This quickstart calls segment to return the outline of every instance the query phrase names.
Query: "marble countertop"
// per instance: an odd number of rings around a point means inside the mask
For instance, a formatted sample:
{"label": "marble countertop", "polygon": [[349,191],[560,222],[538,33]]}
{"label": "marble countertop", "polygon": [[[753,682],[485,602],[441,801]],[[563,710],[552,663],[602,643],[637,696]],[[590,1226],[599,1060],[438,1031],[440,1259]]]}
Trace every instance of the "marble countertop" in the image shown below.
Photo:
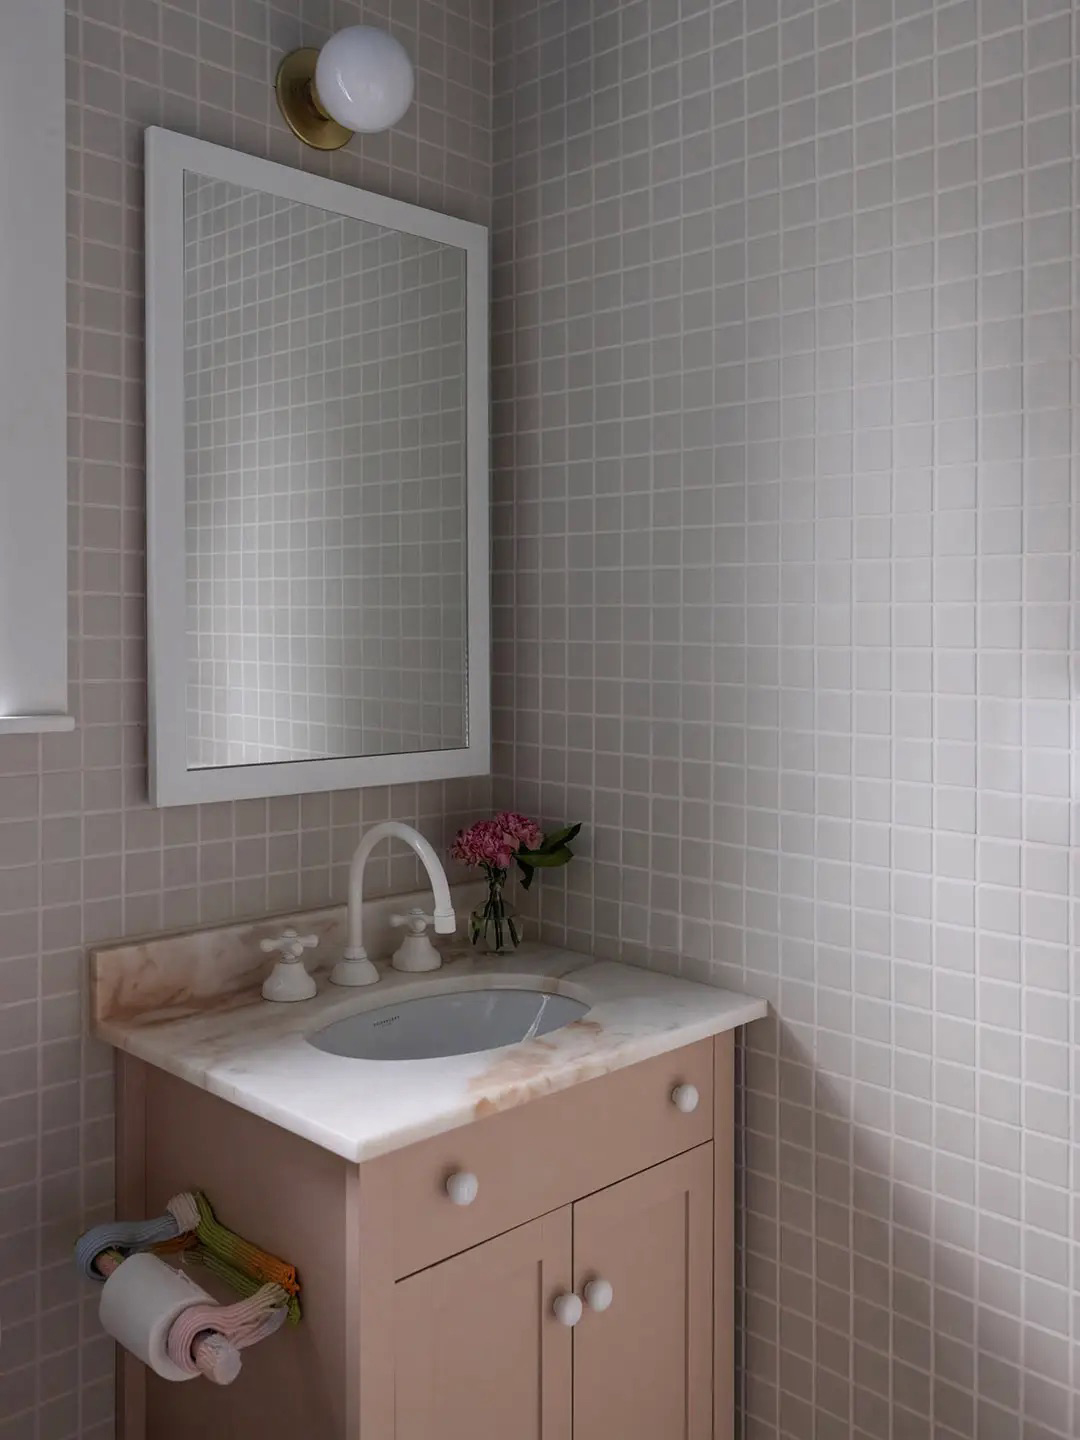
{"label": "marble countertop", "polygon": [[[385,967],[380,984],[360,990],[334,987],[321,972],[317,997],[295,1004],[271,1003],[250,988],[203,999],[196,1009],[97,1012],[92,1028],[100,1039],[354,1162],[360,1162],[465,1124],[483,1114],[511,1107],[765,1017],[766,1002],[635,967],[531,943],[511,958],[476,959],[469,949],[451,948],[441,971],[409,976]],[[305,1038],[336,1019],[432,993],[483,987],[534,988],[575,997],[591,1006],[588,1015],[546,1035],[503,1049],[418,1061],[373,1061],[334,1056],[314,1048]]]}

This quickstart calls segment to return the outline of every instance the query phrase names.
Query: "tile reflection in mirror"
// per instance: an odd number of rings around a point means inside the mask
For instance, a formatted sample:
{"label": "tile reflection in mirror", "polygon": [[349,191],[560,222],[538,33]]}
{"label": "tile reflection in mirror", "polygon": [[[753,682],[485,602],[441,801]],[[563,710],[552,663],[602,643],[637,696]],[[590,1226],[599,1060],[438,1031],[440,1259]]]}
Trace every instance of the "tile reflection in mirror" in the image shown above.
{"label": "tile reflection in mirror", "polygon": [[189,171],[184,182],[184,341],[186,520],[187,762],[190,769],[461,748],[466,742],[466,258],[464,250]]}

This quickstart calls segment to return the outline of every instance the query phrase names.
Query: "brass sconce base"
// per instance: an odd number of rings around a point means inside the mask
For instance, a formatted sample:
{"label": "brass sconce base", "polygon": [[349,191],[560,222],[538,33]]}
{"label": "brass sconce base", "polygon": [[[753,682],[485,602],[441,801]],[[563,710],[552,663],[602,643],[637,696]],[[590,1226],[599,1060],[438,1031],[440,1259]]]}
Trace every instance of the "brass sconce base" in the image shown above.
{"label": "brass sconce base", "polygon": [[275,81],[275,92],[281,113],[294,134],[308,145],[321,150],[336,150],[347,144],[354,133],[325,114],[319,105],[314,82],[316,62],[319,54],[318,48],[304,47],[293,51],[286,55],[279,65]]}

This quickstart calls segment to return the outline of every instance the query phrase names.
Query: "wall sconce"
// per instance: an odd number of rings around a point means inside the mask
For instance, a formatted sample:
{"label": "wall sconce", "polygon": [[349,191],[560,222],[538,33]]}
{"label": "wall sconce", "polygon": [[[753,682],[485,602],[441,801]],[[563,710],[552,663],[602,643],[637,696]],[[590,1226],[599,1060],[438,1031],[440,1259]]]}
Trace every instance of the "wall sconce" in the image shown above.
{"label": "wall sconce", "polygon": [[321,50],[311,47],[296,49],[285,56],[277,71],[275,89],[280,111],[293,132],[306,144],[322,150],[335,150],[347,144],[355,132],[374,133],[393,127],[408,110],[414,91],[413,67],[405,48],[393,36],[377,28],[360,25],[345,28],[333,35]]}

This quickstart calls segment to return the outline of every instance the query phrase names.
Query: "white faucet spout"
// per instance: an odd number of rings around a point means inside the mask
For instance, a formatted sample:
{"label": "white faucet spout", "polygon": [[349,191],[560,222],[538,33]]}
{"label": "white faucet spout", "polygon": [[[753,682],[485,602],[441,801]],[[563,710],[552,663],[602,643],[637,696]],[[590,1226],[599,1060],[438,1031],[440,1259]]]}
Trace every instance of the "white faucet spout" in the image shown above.
{"label": "white faucet spout", "polygon": [[396,838],[409,845],[423,864],[428,874],[434,898],[433,917],[435,933],[453,934],[457,926],[447,878],[439,858],[430,843],[414,828],[397,821],[388,820],[375,825],[365,832],[354,854],[350,868],[348,903],[348,934],[344,958],[335,969],[331,978],[341,984],[368,984],[379,978],[367,955],[363,940],[363,883],[367,860],[375,846],[384,839]]}

